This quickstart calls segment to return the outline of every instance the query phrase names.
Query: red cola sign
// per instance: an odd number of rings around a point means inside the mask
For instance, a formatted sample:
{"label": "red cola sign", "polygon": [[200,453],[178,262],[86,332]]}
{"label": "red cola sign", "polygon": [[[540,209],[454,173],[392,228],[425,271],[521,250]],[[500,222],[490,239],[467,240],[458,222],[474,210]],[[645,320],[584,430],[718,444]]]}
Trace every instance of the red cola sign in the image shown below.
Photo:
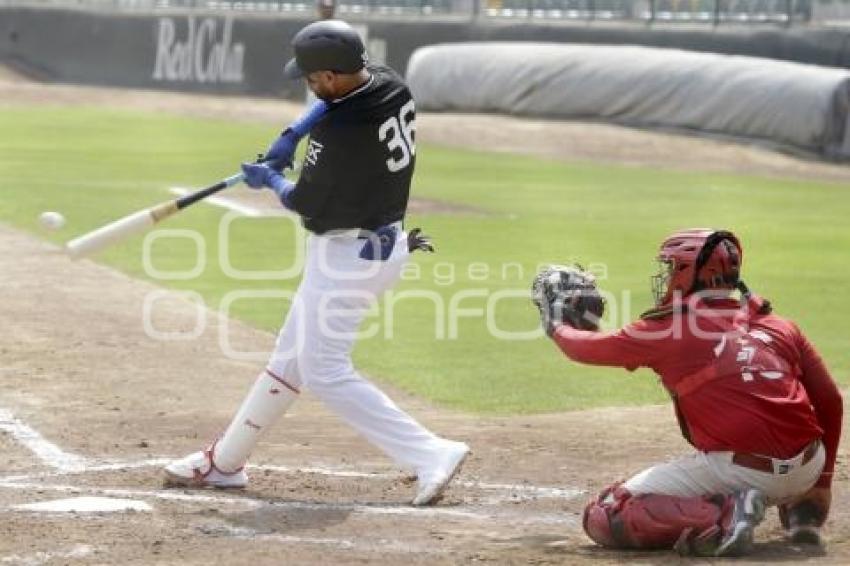
{"label": "red cola sign", "polygon": [[232,35],[233,19],[228,17],[222,20],[215,18],[197,18],[191,16],[179,19],[184,25],[178,25],[177,18],[158,18],[156,57],[152,78],[158,81],[194,82],[203,83],[241,83],[243,79],[243,66],[245,47],[243,43],[234,43]]}

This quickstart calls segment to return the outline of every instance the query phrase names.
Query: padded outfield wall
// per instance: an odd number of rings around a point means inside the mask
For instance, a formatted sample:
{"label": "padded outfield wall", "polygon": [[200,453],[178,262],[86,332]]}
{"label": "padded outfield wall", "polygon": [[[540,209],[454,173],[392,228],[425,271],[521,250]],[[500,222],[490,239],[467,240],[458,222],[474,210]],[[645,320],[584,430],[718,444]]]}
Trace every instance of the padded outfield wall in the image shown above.
{"label": "padded outfield wall", "polygon": [[431,46],[418,49],[411,58],[406,76],[420,109],[437,111],[488,112],[573,119],[599,119],[631,126],[675,129],[760,140],[838,160],[850,160],[850,70],[759,58],[637,46],[606,46],[556,43],[466,42]]}
{"label": "padded outfield wall", "polygon": [[[184,12],[135,13],[5,6],[0,7],[0,58],[22,70],[48,80],[92,84],[207,92],[298,97],[303,96],[303,87],[285,82],[280,75],[280,64],[291,55],[288,45],[289,38],[308,21],[264,14],[260,15]],[[354,22],[368,38],[368,46],[373,59],[384,61],[404,73],[412,51],[422,46],[445,42],[497,40],[642,45],[748,55],[850,68],[850,31],[802,28],[705,28],[681,29],[635,25],[546,24],[426,19],[397,20],[379,19]]]}

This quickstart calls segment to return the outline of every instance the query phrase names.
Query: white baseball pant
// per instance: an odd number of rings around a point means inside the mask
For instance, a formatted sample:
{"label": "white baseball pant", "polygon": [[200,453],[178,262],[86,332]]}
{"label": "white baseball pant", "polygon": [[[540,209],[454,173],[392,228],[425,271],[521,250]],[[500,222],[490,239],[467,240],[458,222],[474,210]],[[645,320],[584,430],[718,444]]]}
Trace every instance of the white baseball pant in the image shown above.
{"label": "white baseball pant", "polygon": [[396,406],[393,401],[353,368],[351,353],[359,326],[380,295],[397,283],[409,254],[406,235],[398,224],[396,245],[387,261],[367,260],[358,257],[366,241],[357,237],[357,231],[333,235],[310,235],[308,239],[305,270],[267,368],[258,378],[233,421],[215,447],[214,462],[220,470],[235,471],[244,465],[262,432],[276,421],[295,400],[302,384],[314,393],[328,408],[389,456],[402,468],[415,472],[425,471],[447,442],[433,434]]}
{"label": "white baseball pant", "polygon": [[624,487],[634,494],[654,493],[682,497],[693,497],[721,493],[725,494],[748,488],[758,488],[765,496],[769,505],[785,503],[804,493],[814,486],[822,471],[825,461],[825,449],[821,443],[813,457],[803,466],[803,452],[788,460],[773,459],[774,473],[762,472],[732,463],[733,452],[696,452],[669,462],[653,466],[637,474],[625,482]]}

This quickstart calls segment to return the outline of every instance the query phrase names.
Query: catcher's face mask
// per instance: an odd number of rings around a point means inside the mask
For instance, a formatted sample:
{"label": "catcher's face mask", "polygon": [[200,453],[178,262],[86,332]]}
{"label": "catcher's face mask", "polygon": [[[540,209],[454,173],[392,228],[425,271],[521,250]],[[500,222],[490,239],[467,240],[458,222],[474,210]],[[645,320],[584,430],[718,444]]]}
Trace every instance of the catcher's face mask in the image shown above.
{"label": "catcher's face mask", "polygon": [[656,306],[660,306],[666,297],[668,289],[674,269],[674,260],[657,259],[657,269],[656,274],[650,277],[652,291]]}

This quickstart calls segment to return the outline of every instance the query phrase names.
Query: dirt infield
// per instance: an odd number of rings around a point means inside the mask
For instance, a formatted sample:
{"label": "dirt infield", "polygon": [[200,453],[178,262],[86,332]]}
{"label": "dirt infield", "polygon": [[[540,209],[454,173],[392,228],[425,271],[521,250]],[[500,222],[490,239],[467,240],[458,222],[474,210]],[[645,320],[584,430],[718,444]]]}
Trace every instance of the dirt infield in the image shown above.
{"label": "dirt infield", "polygon": [[[443,411],[386,387],[393,398],[436,431],[471,443],[474,453],[443,501],[431,509],[409,508],[415,487],[385,458],[307,395],[267,436],[252,460],[250,489],[238,492],[162,489],[161,463],[201,447],[225,426],[261,365],[224,358],[218,340],[224,331],[242,351],[268,351],[275,337],[238,323],[206,315],[206,330],[194,341],[162,341],[149,337],[142,326],[144,303],[162,289],[88,261],[70,262],[57,248],[0,224],[0,454],[0,564],[388,564],[497,563],[501,564],[650,563],[670,562],[671,554],[607,552],[590,544],[580,529],[580,512],[589,494],[652,463],[687,452],[669,407],[617,408],[528,417],[486,418]],[[231,115],[229,99],[123,92],[77,87],[37,85],[0,76],[0,103],[39,100],[49,104],[116,103],[184,113],[203,99],[202,112]],[[774,512],[760,530],[757,554],[739,563],[787,562],[850,563],[850,517],[845,450],[840,452],[833,516],[828,529],[829,552],[790,546],[782,540]],[[145,502],[151,510],[116,513],[38,512],[18,506],[82,496]],[[809,163],[756,149],[729,146],[728,152],[752,157],[754,163],[773,163],[762,171],[825,178],[850,178],[841,167]],[[198,306],[175,298],[157,303],[152,316],[158,331],[188,331],[199,318]],[[486,147],[502,147],[498,133],[540,126],[507,118],[470,117],[461,130],[480,141],[476,123],[494,135]],[[296,106],[266,101],[240,102],[240,117],[278,123],[297,112]],[[437,141],[451,129],[446,117],[422,117],[422,138]],[[611,129],[623,136],[657,136],[662,144],[667,136]],[[529,145],[524,150],[545,154],[543,146]],[[571,136],[569,125],[552,136]],[[599,125],[588,125],[599,139]],[[581,371],[565,364],[564,371]]]}

